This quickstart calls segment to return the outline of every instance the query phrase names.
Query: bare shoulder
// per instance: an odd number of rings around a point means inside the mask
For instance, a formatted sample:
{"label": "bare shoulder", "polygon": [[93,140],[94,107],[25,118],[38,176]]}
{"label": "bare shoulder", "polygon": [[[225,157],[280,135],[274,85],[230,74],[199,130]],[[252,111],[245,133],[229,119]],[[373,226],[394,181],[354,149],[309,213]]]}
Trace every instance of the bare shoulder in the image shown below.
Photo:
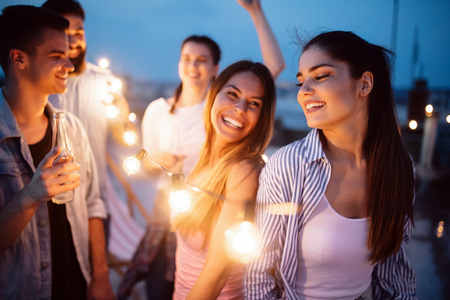
{"label": "bare shoulder", "polygon": [[231,170],[227,182],[227,188],[233,188],[241,186],[245,186],[248,188],[257,187],[259,175],[263,167],[260,162],[251,159],[247,159],[239,162],[234,165]]}

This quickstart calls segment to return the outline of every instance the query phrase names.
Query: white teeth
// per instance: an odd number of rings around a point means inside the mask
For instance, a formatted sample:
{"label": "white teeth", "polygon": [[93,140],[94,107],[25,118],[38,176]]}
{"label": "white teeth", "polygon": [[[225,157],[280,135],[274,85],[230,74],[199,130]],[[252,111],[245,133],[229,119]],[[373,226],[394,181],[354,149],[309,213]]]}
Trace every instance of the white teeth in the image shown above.
{"label": "white teeth", "polygon": [[325,105],[325,103],[311,103],[306,105],[307,110],[309,110],[316,107],[320,107]]}
{"label": "white teeth", "polygon": [[233,127],[240,128],[242,128],[243,125],[244,124],[236,120],[226,116],[223,117],[223,118],[225,122]]}

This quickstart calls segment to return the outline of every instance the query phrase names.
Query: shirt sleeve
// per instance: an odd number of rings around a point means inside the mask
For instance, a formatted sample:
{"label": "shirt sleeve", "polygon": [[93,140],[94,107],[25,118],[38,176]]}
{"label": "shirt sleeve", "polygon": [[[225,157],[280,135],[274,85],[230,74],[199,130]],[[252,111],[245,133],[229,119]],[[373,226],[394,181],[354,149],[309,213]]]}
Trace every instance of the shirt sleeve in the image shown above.
{"label": "shirt sleeve", "polygon": [[244,293],[245,299],[280,299],[283,284],[279,277],[279,265],[281,261],[281,257],[280,235],[284,234],[283,224],[284,222],[284,216],[281,210],[282,204],[285,200],[283,194],[281,180],[283,180],[281,174],[279,161],[280,159],[279,154],[275,159],[271,159],[262,172],[260,176],[260,184],[257,196],[256,213],[256,225],[261,235],[261,245],[259,257],[249,264],[244,279]]}
{"label": "shirt sleeve", "polygon": [[103,200],[101,199],[100,192],[98,174],[94,156],[86,133],[79,120],[77,120],[77,125],[82,141],[82,146],[87,177],[86,184],[87,182],[86,191],[86,200],[88,216],[89,219],[94,218],[100,218],[105,219],[107,216],[105,206]]}
{"label": "shirt sleeve", "polygon": [[[155,153],[158,149],[157,144],[157,138],[155,132],[155,127],[157,123],[158,117],[156,113],[157,109],[156,101],[159,101],[159,99],[151,103],[147,108],[145,112],[143,117],[141,126],[142,130],[142,146],[147,152],[151,153]],[[162,113],[164,112],[159,112]]]}

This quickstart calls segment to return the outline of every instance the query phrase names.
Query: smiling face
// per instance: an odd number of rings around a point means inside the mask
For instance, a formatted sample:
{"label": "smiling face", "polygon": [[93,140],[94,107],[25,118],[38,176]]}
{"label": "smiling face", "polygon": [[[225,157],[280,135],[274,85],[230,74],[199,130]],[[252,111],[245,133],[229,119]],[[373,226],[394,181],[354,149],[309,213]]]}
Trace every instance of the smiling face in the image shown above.
{"label": "smiling face", "polygon": [[260,116],[263,104],[264,88],[259,78],[251,72],[247,71],[233,75],[216,96],[211,112],[211,120],[215,133],[215,142],[221,147],[227,144],[240,141],[249,135],[255,127]]}
{"label": "smiling face", "polygon": [[358,125],[357,120],[362,115],[367,115],[367,110],[366,101],[358,97],[358,91],[356,85],[356,81],[351,78],[347,64],[343,62],[333,59],[325,52],[316,47],[312,47],[305,51],[302,55],[299,62],[299,70],[297,76],[300,88],[297,96],[297,100],[304,110],[307,121],[309,127],[323,129],[330,129],[343,124]]}
{"label": "smiling face", "polygon": [[208,47],[200,43],[192,42],[188,42],[184,44],[181,53],[180,60],[178,66],[179,76],[184,85],[190,85],[202,87],[210,84],[212,77],[217,76],[218,66],[213,64],[213,58],[211,52]]}
{"label": "smiling face", "polygon": [[73,70],[73,65],[68,58],[69,50],[67,37],[64,32],[52,29],[48,29],[42,33],[44,42],[36,47],[36,52],[29,60],[29,66],[27,73],[32,84],[36,91],[42,94],[51,94],[64,93],[67,89],[66,85],[68,73]]}
{"label": "smiling face", "polygon": [[70,22],[69,28],[67,32],[69,43],[70,52],[69,53],[69,57],[75,67],[74,73],[78,73],[83,70],[83,68],[85,61],[86,45],[86,41],[84,27],[84,21],[81,16],[76,15],[72,14],[65,14],[61,16],[65,18]]}

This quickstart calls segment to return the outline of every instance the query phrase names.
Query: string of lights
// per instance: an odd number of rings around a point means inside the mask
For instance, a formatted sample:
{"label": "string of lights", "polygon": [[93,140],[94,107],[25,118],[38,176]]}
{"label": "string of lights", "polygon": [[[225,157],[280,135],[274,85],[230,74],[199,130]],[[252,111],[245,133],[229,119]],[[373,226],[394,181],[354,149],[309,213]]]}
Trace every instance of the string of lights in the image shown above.
{"label": "string of lights", "polygon": [[[253,222],[254,208],[253,201],[246,201],[244,210],[238,211],[236,218],[238,222],[225,231],[225,237],[226,241],[225,246],[227,255],[232,259],[244,263],[249,263],[258,253],[260,237]],[[181,213],[188,210],[191,205],[191,196],[186,187],[190,188],[196,192],[203,192],[221,201],[233,202],[233,200],[220,195],[216,194],[185,181],[185,176],[182,174],[175,174],[169,171],[152,159],[149,154],[145,149],[141,149],[136,155],[128,157],[124,160],[123,167],[128,175],[133,174],[138,172],[140,168],[140,161],[145,158],[149,159],[153,163],[172,179],[172,191],[169,197],[169,204],[173,212]]]}
{"label": "string of lights", "polygon": [[[124,127],[124,132],[122,137],[125,144],[129,146],[136,144],[138,137],[136,132],[132,129],[127,121],[120,115],[120,111],[116,104],[117,100],[113,94],[119,94],[123,86],[123,82],[118,78],[114,78],[110,81],[109,81],[105,87],[99,87],[104,90],[102,103],[106,106],[105,113],[108,118],[113,119],[118,118],[122,123]],[[98,65],[103,69],[107,69],[110,63],[109,60],[105,58],[100,58]],[[128,117],[128,121],[132,122],[136,120],[136,116],[134,113],[130,113]]]}

